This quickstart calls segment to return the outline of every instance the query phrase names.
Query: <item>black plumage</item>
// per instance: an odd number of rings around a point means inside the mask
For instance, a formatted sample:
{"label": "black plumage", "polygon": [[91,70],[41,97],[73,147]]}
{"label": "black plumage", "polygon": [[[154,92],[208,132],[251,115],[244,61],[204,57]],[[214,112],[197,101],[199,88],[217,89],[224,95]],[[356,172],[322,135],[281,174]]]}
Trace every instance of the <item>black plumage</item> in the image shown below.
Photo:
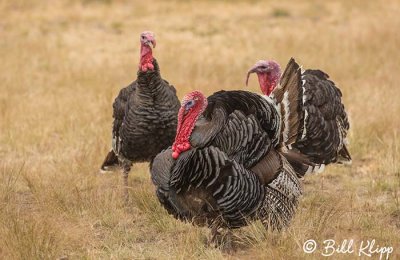
{"label": "black plumage", "polygon": [[350,162],[351,158],[346,147],[346,143],[347,133],[350,127],[347,115],[344,106],[341,101],[342,94],[339,88],[336,87],[333,81],[329,80],[329,76],[320,70],[306,70],[302,75],[302,80],[304,91],[304,97],[303,110],[308,112],[305,121],[305,129],[301,138],[300,135],[293,147],[299,149],[301,153],[305,154],[316,163],[325,164],[342,160]]}
{"label": "black plumage", "polygon": [[130,95],[126,104],[125,113],[122,123],[119,129],[120,139],[117,146],[119,148],[118,153],[128,160],[136,162],[149,161],[153,159],[155,155],[165,148],[172,144],[176,133],[177,117],[177,113],[180,106],[180,103],[177,97],[175,88],[166,81],[161,78],[158,64],[156,60],[153,60],[154,70],[145,72],[138,71],[137,85],[135,89]]}
{"label": "black plumage", "polygon": [[215,113],[215,109],[222,108],[227,116],[237,110],[241,111],[245,116],[254,115],[262,128],[269,136],[274,144],[278,143],[279,139],[278,135],[279,131],[280,114],[273,105],[258,94],[239,90],[228,91],[220,90],[207,98],[208,105],[202,116],[211,121],[212,113]]}
{"label": "black plumage", "polygon": [[[351,157],[346,147],[347,139],[347,133],[349,129],[349,121],[343,104],[341,100],[342,94],[339,88],[337,88],[334,82],[330,80],[327,74],[319,70],[308,70],[302,71],[300,67],[293,58],[289,62],[281,78],[280,85],[272,92],[271,96],[279,106],[282,112],[289,101],[297,104],[291,104],[292,109],[291,114],[287,121],[287,137],[281,137],[284,139],[282,143],[291,151],[306,156],[313,163],[310,166],[301,168],[296,165],[295,168],[300,175],[314,171],[322,171],[325,165],[332,163],[351,163]],[[298,98],[293,98],[285,99],[285,93]],[[285,128],[285,119],[282,119],[282,127]],[[285,129],[281,132],[285,134]]]}
{"label": "black plumage", "polygon": [[[280,83],[271,96],[262,96],[244,91],[219,91],[208,97],[206,107],[202,109],[203,105],[196,106],[196,102],[203,100],[203,96],[193,92],[184,98],[178,117],[187,125],[180,126],[172,149],[165,150],[156,156],[151,167],[152,180],[156,187],[156,193],[159,200],[169,213],[182,220],[187,220],[199,225],[205,225],[212,228],[213,238],[217,233],[218,228],[222,227],[230,229],[242,227],[250,220],[260,219],[266,228],[278,230],[288,226],[295,212],[302,190],[300,179],[309,169],[318,169],[322,163],[335,162],[345,147],[344,142],[348,128],[348,120],[340,99],[341,93],[327,77],[319,72],[311,71],[302,72],[297,63],[292,58],[281,78]],[[260,63],[265,71],[269,68]],[[189,120],[195,120],[195,124],[191,125]],[[197,111],[201,116],[196,116]],[[189,136],[186,140],[186,132]]]}
{"label": "black plumage", "polygon": [[207,225],[215,230],[220,227],[237,228],[246,225],[250,219],[261,219],[267,228],[280,229],[287,225],[294,214],[298,199],[301,193],[301,186],[296,174],[287,161],[276,149],[274,142],[279,130],[280,120],[274,105],[259,95],[243,91],[222,91],[216,93],[208,98],[208,105],[203,114],[197,121],[190,138],[192,149],[182,154],[176,161],[171,158],[172,150],[168,149],[159,154],[154,160],[151,171],[153,182],[156,186],[157,196],[169,213],[180,219],[190,220],[199,225]]}
{"label": "black plumage", "polygon": [[177,97],[175,88],[166,81],[162,79],[157,61],[154,58],[153,62],[154,70],[138,71],[137,80],[133,82],[128,86],[122,89],[113,104],[113,112],[112,149],[107,156],[101,168],[106,171],[112,165],[121,164],[127,176],[132,163],[150,161],[161,151],[172,144],[175,136],[177,123],[177,113],[180,106],[180,103]]}

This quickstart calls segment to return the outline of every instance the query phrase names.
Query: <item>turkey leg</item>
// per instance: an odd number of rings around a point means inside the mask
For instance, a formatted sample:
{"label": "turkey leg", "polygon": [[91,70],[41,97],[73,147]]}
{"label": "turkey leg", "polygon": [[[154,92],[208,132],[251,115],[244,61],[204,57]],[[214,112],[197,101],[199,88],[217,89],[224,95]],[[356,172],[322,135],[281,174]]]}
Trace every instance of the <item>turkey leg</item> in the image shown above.
{"label": "turkey leg", "polygon": [[124,205],[126,206],[128,204],[129,200],[129,195],[128,188],[129,190],[128,183],[128,176],[131,169],[131,164],[124,163],[123,168],[123,191]]}

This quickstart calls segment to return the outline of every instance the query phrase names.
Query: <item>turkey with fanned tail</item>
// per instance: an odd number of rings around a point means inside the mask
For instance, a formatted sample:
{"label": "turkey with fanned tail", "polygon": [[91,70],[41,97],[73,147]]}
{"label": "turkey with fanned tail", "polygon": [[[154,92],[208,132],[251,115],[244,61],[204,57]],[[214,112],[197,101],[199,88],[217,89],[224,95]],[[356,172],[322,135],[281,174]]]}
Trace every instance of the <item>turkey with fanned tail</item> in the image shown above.
{"label": "turkey with fanned tail", "polygon": [[151,167],[152,180],[155,185],[158,199],[168,212],[179,219],[210,227],[213,242],[218,237],[218,228],[225,228],[229,230],[247,225],[248,221],[260,219],[266,227],[275,230],[280,230],[288,225],[295,212],[302,190],[300,182],[295,172],[287,160],[278,150],[279,145],[280,117],[274,103],[257,94],[244,91],[220,91],[207,98],[197,90],[185,96],[178,114],[178,124],[176,138],[171,148],[165,150],[156,156]]}
{"label": "turkey with fanned tail", "polygon": [[156,44],[153,32],[146,31],[141,34],[140,39],[141,45],[139,71],[137,73],[137,79],[128,86],[122,89],[114,102],[113,108],[112,148],[106,157],[101,167],[101,170],[110,170],[117,166],[122,166],[124,173],[124,185],[127,186],[127,182],[128,174],[133,163],[138,162],[152,161],[157,154],[172,144],[176,133],[177,119],[177,113],[180,107],[180,103],[177,97],[175,88],[161,77],[159,66],[156,60],[152,55],[152,49]]}
{"label": "turkey with fanned tail", "polygon": [[[281,122],[280,143],[285,155],[300,176],[310,172],[322,172],[326,164],[335,163],[351,163],[351,156],[346,146],[349,127],[348,118],[344,106],[341,101],[342,93],[329,78],[327,74],[320,70],[303,70],[292,57],[282,75],[279,65],[274,61],[260,60],[248,71],[246,85],[251,73],[257,73],[260,87],[265,96],[275,103],[283,118]],[[305,156],[310,161],[306,162],[298,159]]]}

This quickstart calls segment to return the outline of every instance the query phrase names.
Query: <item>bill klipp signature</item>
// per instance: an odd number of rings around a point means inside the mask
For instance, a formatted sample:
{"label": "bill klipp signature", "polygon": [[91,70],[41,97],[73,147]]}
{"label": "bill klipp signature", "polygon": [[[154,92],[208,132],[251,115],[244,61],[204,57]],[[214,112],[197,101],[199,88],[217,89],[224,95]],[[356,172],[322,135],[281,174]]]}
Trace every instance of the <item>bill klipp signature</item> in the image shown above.
{"label": "bill klipp signature", "polygon": [[322,256],[327,256],[325,257],[333,256],[337,254],[355,254],[360,257],[379,257],[379,259],[388,259],[394,250],[392,246],[382,246],[377,243],[375,239],[359,241],[358,243],[353,239],[346,239],[338,243],[335,240],[331,239],[324,240],[322,244],[318,245],[316,241],[312,239],[310,239],[304,242],[303,247],[304,252],[309,254],[313,253],[318,249]]}

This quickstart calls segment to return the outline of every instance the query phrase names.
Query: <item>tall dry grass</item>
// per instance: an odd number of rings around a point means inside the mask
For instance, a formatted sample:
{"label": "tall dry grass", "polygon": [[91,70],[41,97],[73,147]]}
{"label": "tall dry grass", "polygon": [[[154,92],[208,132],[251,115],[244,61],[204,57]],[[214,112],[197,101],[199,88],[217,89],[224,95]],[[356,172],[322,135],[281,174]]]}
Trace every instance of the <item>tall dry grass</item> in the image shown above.
{"label": "tall dry grass", "polygon": [[[219,259],[225,258],[274,259],[322,258],[318,252],[307,256],[302,249],[303,242],[311,238],[319,242],[325,239],[353,239],[358,243],[363,240],[376,239],[380,246],[394,246],[393,259],[400,257],[400,129],[399,75],[400,5],[399,1],[236,1],[124,1],[100,0],[46,1],[0,0],[0,13],[0,259],[86,258]],[[221,89],[243,89],[245,72],[258,59],[274,58],[284,65],[292,55],[307,68],[320,68],[329,73],[342,90],[346,106],[351,118],[350,149],[355,161],[351,167],[329,167],[324,174],[305,178],[305,192],[292,226],[281,234],[265,232],[259,222],[235,232],[238,251],[230,255],[206,246],[208,231],[171,219],[156,201],[146,164],[135,166],[129,180],[131,186],[129,207],[123,208],[120,193],[121,183],[119,174],[98,175],[98,168],[110,144],[111,104],[119,89],[135,78],[138,59],[138,34],[147,28],[156,32],[158,43],[154,53],[160,64],[163,76],[175,85],[180,96],[195,88],[208,94]],[[257,82],[253,78],[248,90],[258,92]],[[355,255],[338,255],[334,259],[359,258]]]}

